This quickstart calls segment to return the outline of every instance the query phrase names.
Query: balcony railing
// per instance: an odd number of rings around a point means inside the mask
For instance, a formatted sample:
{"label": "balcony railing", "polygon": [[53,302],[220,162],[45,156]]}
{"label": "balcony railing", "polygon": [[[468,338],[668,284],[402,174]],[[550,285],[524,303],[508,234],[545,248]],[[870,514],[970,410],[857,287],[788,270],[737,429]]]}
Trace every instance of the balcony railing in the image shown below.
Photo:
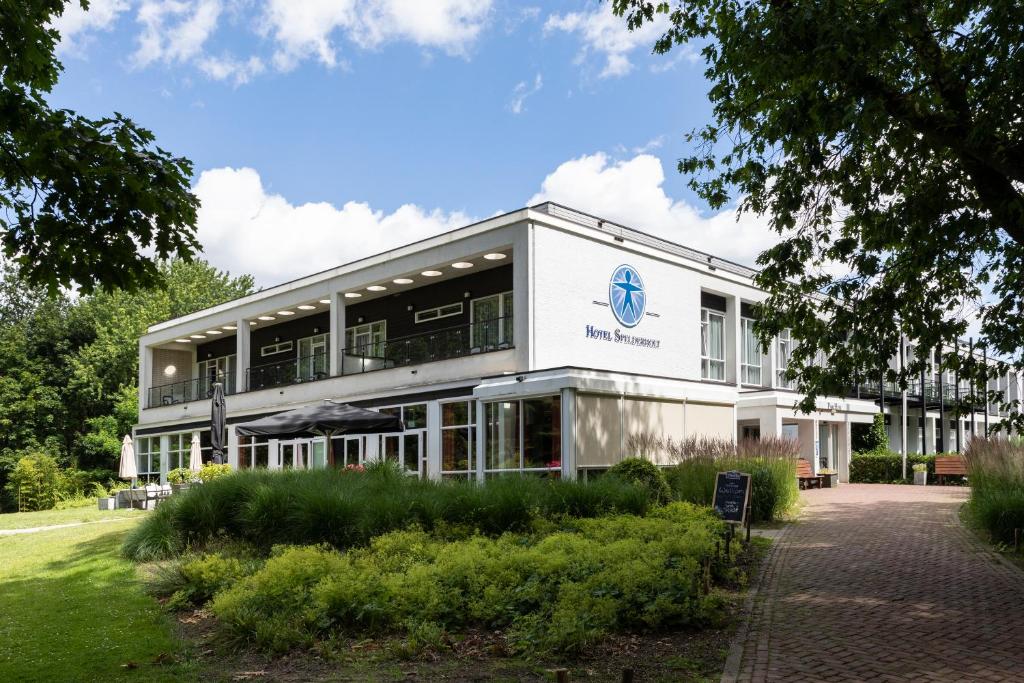
{"label": "balcony railing", "polygon": [[342,375],[359,374],[372,371],[451,359],[505,349],[513,348],[513,316],[485,320],[400,338],[355,346],[343,350]]}
{"label": "balcony railing", "polygon": [[[213,390],[213,384],[216,380],[210,377],[202,377],[149,388],[147,406],[150,408],[212,398]],[[235,379],[233,373],[219,378],[224,386],[225,395],[236,394]]]}
{"label": "balcony railing", "polygon": [[253,391],[280,386],[295,384],[325,379],[330,376],[330,365],[327,351],[315,354],[247,368],[246,377],[246,391]]}

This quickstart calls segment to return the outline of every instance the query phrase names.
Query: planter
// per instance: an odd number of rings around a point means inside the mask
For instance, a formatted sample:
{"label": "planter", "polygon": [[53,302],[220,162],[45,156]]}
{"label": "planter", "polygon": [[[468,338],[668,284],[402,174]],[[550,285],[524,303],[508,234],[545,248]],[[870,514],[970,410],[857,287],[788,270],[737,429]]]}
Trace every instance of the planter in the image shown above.
{"label": "planter", "polygon": [[838,487],[838,474],[822,474],[822,488],[833,488]]}
{"label": "planter", "polygon": [[914,485],[927,485],[927,472],[914,472]]}
{"label": "planter", "polygon": [[116,509],[116,498],[112,497],[99,497],[98,500],[98,510],[112,510]]}

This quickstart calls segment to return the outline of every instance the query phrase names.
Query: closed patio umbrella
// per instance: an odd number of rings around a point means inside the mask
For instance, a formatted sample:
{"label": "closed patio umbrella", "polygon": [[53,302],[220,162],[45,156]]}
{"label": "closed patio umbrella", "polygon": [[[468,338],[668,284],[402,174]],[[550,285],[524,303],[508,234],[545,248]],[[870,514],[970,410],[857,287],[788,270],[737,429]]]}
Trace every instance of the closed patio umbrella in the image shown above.
{"label": "closed patio umbrella", "polygon": [[226,406],[222,382],[214,382],[213,387],[213,392],[211,412],[211,431],[212,463],[217,464],[224,464],[224,434],[226,422]]}
{"label": "closed patio umbrella", "polygon": [[[125,435],[122,442],[119,466],[119,478],[129,480],[133,487],[138,476],[138,468],[132,439],[130,435]],[[129,503],[130,505],[131,497],[131,491],[127,491]]]}
{"label": "closed patio umbrella", "polygon": [[199,472],[202,467],[200,439],[198,435],[194,434],[191,442],[190,449],[189,469],[193,472]]}

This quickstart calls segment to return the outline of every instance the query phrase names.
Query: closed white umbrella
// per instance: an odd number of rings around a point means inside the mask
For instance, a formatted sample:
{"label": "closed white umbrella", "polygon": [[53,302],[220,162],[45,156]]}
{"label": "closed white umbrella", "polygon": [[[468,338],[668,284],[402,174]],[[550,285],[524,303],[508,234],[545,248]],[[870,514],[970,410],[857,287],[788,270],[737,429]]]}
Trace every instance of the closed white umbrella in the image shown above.
{"label": "closed white umbrella", "polygon": [[[130,435],[125,435],[123,439],[122,444],[119,466],[119,478],[129,480],[133,487],[138,475],[138,468],[132,439]],[[128,495],[129,507],[131,507],[132,493],[130,490],[125,493]]]}
{"label": "closed white umbrella", "polygon": [[190,451],[189,469],[193,472],[198,472],[202,469],[201,449],[199,436],[194,434],[191,442]]}

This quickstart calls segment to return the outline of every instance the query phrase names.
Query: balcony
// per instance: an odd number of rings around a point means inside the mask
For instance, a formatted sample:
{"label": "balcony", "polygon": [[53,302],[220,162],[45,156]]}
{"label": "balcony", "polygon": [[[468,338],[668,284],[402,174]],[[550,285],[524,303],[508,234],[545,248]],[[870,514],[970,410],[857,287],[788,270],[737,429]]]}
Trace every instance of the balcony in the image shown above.
{"label": "balcony", "polygon": [[246,372],[246,391],[255,391],[263,389],[325,379],[330,376],[330,369],[329,356],[326,351],[312,355],[250,367]]}
{"label": "balcony", "polygon": [[[149,388],[147,407],[152,408],[211,398],[213,394],[213,384],[215,380],[210,377],[202,377]],[[220,378],[224,385],[225,395],[236,394],[235,378],[232,374]]]}

